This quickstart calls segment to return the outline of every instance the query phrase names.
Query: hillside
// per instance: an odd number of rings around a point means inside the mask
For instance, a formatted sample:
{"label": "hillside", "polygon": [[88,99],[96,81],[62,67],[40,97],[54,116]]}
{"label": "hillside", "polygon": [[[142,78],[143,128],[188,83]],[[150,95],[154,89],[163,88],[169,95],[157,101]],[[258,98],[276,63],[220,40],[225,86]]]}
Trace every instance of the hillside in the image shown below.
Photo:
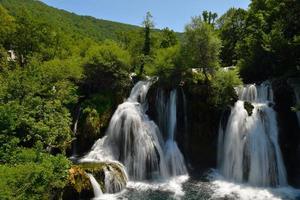
{"label": "hillside", "polygon": [[47,24],[58,28],[65,32],[73,33],[92,38],[97,40],[110,39],[115,39],[117,32],[133,30],[140,28],[137,26],[98,19],[88,16],[81,16],[62,10],[51,7],[40,1],[26,0],[0,0],[0,4],[6,8],[12,16],[19,16],[25,12],[29,13],[34,19],[37,19]]}

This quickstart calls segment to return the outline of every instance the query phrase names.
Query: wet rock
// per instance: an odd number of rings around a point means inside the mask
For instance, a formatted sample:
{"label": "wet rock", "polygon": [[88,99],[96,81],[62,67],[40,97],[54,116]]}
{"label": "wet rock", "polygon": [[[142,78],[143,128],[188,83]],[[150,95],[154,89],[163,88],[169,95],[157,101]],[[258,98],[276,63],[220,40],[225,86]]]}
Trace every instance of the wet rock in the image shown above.
{"label": "wet rock", "polygon": [[249,102],[245,101],[244,103],[244,107],[248,114],[248,116],[251,116],[253,113],[254,106]]}

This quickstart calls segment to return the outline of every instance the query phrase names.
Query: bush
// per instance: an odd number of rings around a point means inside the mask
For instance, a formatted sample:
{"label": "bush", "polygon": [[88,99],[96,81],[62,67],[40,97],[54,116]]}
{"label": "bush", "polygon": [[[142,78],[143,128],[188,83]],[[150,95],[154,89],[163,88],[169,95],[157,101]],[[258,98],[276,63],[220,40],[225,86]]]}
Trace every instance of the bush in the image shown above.
{"label": "bush", "polygon": [[238,86],[242,84],[242,82],[237,71],[235,70],[226,71],[219,69],[211,80],[212,92],[212,96],[211,100],[214,105],[222,109],[227,106],[232,104],[237,100],[237,96],[234,87]]}
{"label": "bush", "polygon": [[129,53],[121,48],[115,42],[109,41],[105,41],[102,45],[93,47],[87,52],[87,56],[84,63],[84,73],[85,77],[82,90],[85,94],[89,94],[96,93],[100,91],[108,91],[123,92],[123,89],[130,86],[129,74],[130,70],[130,64],[131,58]]}
{"label": "bush", "polygon": [[62,190],[67,183],[67,179],[68,171],[70,164],[66,157],[60,156],[53,156],[45,154],[28,149],[23,149],[18,155],[18,159],[22,162],[12,165],[8,164],[0,165],[0,199],[46,199],[50,199],[57,195],[59,196]]}

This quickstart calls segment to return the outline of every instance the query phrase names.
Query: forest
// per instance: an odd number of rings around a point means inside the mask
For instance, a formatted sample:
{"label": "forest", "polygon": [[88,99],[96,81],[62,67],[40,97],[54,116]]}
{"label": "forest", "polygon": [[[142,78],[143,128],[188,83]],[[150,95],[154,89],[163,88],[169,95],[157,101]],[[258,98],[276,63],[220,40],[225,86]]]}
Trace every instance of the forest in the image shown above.
{"label": "forest", "polygon": [[[85,172],[95,172],[96,180],[100,179],[102,166],[87,165],[69,158],[74,155],[74,146],[77,142],[76,155],[83,156],[87,154],[96,140],[103,137],[109,129],[116,110],[130,96],[130,91],[136,83],[154,77],[159,77],[146,94],[149,104],[146,114],[160,126],[155,97],[161,89],[170,94],[170,106],[173,88],[177,88],[178,104],[186,100],[188,105],[186,118],[181,114],[185,112],[183,106],[177,108],[176,140],[185,160],[191,167],[186,167],[189,173],[205,168],[215,168],[217,164],[217,153],[218,127],[230,113],[231,109],[239,98],[235,88],[244,84],[254,83],[258,85],[269,79],[273,87],[279,130],[279,142],[287,172],[288,184],[300,189],[300,131],[297,116],[300,106],[289,82],[293,81],[300,85],[300,0],[252,0],[248,9],[230,8],[222,17],[211,11],[205,11],[194,17],[188,22],[183,33],[176,32],[167,27],[162,30],[155,28],[151,12],[145,13],[145,18],[141,20],[141,26],[136,26],[103,20],[87,16],[81,16],[51,7],[39,1],[29,0],[0,0],[0,199],[88,199],[93,197],[92,186]],[[252,102],[248,99],[243,106],[250,116],[255,109]],[[141,175],[132,175],[128,172],[130,178],[139,179]],[[198,197],[191,197],[185,199],[198,199]],[[278,185],[273,181],[270,186]],[[183,124],[186,119],[188,125]],[[113,168],[119,167],[107,165]]]}

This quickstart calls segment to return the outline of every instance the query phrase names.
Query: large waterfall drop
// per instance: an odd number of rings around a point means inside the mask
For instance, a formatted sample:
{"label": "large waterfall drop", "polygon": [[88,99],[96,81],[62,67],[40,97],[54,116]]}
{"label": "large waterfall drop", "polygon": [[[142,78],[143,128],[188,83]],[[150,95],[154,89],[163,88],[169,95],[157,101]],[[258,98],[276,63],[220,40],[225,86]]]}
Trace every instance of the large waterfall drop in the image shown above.
{"label": "large waterfall drop", "polygon": [[[276,114],[272,107],[273,103],[273,94],[270,82],[265,82],[260,85],[247,85],[244,87],[237,88],[237,92],[239,99],[235,104],[231,111],[225,130],[220,122],[218,152],[218,160],[219,170],[225,178],[239,182],[245,182],[257,186],[283,186],[287,185],[285,166],[284,166],[281,153],[278,142],[278,130],[276,118]],[[244,108],[248,106],[248,111]]]}
{"label": "large waterfall drop", "polygon": [[168,132],[169,136],[166,143],[164,141],[160,130],[154,121],[150,120],[146,112],[148,108],[146,97],[148,90],[155,80],[156,79],[150,79],[150,80],[138,82],[133,88],[129,97],[124,103],[120,104],[112,117],[105,137],[98,140],[94,145],[91,150],[81,161],[83,162],[118,161],[124,164],[125,168],[131,180],[161,179],[165,179],[172,176],[186,174],[187,172],[184,163],[183,157],[174,140],[174,135],[176,127],[176,101],[177,95],[176,90],[172,91],[170,99],[168,113],[170,117],[168,124]]}

